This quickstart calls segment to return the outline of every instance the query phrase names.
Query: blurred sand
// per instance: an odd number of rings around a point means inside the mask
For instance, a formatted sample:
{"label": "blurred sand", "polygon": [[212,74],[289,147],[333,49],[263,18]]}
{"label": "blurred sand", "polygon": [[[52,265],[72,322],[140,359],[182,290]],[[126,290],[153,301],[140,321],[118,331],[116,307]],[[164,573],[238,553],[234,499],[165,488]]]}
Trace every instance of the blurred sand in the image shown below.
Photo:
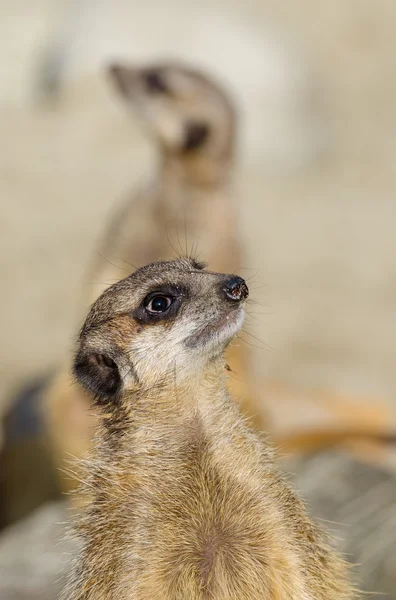
{"label": "blurred sand", "polygon": [[133,2],[87,1],[68,53],[64,95],[57,107],[48,107],[35,103],[34,77],[45,42],[50,40],[66,2],[40,0],[30,3],[3,0],[0,6],[0,130],[2,149],[0,156],[0,193],[3,215],[0,238],[2,295],[1,402],[25,379],[56,364],[72,340],[78,319],[76,312],[79,286],[95,284],[84,279],[84,270],[112,205],[152,169],[153,154],[139,129],[114,98],[98,67],[112,56],[144,57],[180,54],[222,75],[245,111],[240,178],[243,231],[250,255],[243,275],[253,277],[254,297],[265,305],[254,309],[257,318],[249,328],[262,341],[256,355],[260,376],[281,379],[300,386],[395,398],[396,268],[395,216],[396,164],[396,112],[395,41],[396,5],[385,0],[369,3],[334,0],[319,4],[306,0],[299,3],[251,0],[241,5],[220,0],[198,3],[173,0],[165,5],[149,0],[134,13]]}

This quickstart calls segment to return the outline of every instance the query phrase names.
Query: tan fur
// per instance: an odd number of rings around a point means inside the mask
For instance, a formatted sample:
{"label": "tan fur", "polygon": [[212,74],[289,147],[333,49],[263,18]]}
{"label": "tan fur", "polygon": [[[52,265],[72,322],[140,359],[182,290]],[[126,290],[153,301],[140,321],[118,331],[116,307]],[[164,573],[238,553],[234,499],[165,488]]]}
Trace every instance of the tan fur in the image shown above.
{"label": "tan fur", "polygon": [[[226,276],[200,270],[188,259],[148,266],[107,291],[95,304],[81,332],[76,363],[76,372],[88,386],[95,382],[95,372],[86,373],[86,364],[103,364],[95,356],[109,355],[123,374],[121,391],[104,401],[93,460],[87,465],[90,475],[86,486],[92,501],[79,526],[84,546],[64,598],[70,600],[349,600],[354,594],[346,581],[346,564],[330,549],[326,536],[307,516],[302,503],[276,468],[272,451],[258,434],[249,429],[226,390],[223,349],[242,324],[232,315],[241,314],[243,300],[231,304],[224,295]],[[172,320],[141,324],[136,312],[147,292],[169,283],[183,288],[180,306]],[[203,331],[209,335],[198,347],[189,342]]]}
{"label": "tan fur", "polygon": [[[233,268],[245,266],[239,243],[238,220],[233,200],[231,171],[234,161],[235,115],[233,107],[220,87],[200,73],[175,63],[138,68],[116,66],[111,69],[112,76],[125,101],[138,112],[160,149],[160,169],[152,183],[134,197],[128,199],[115,215],[109,226],[87,279],[90,283],[88,295],[84,295],[82,304],[87,307],[110,285],[125,275],[125,271],[159,259],[169,259],[192,248],[206,259],[219,271],[230,272]],[[57,465],[63,467],[73,455],[81,456],[90,448],[92,423],[84,417],[85,434],[80,425],[75,430],[74,423],[87,409],[87,396],[70,378],[70,359],[69,357],[45,394],[44,408],[53,442]],[[232,371],[229,383],[232,397],[241,401],[244,413],[252,417],[258,429],[265,429],[264,411],[257,398],[249,371],[249,348],[243,342],[234,344],[227,353],[227,362]],[[206,123],[210,128],[210,136],[201,148],[188,152],[182,148],[183,128],[190,123]],[[146,73],[154,70],[161,73],[172,92],[170,96],[158,94],[150,96],[142,83]],[[62,478],[62,486],[67,490],[74,487],[73,478]]]}

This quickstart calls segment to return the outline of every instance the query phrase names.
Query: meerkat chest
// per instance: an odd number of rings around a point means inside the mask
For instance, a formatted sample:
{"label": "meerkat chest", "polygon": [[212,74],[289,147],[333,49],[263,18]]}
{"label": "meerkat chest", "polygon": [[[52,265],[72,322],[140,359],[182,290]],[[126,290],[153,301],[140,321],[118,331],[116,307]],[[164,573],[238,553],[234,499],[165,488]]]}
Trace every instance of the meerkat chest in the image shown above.
{"label": "meerkat chest", "polygon": [[[277,511],[256,494],[246,480],[234,473],[232,467],[218,462],[212,449],[203,438],[195,437],[172,462],[173,469],[166,468],[166,461],[148,483],[149,489],[142,490],[142,495],[136,497],[138,516],[134,533],[133,553],[137,560],[127,575],[126,587],[131,586],[131,598],[144,599],[152,598],[175,600],[190,598],[197,600],[212,597],[221,600],[235,600],[240,597],[249,600],[273,599],[292,600],[285,590],[290,589],[290,577],[294,576],[299,563],[288,549],[290,540]],[[277,575],[276,589],[269,591],[280,563],[286,566],[281,576]],[[267,589],[270,595],[263,595]]]}

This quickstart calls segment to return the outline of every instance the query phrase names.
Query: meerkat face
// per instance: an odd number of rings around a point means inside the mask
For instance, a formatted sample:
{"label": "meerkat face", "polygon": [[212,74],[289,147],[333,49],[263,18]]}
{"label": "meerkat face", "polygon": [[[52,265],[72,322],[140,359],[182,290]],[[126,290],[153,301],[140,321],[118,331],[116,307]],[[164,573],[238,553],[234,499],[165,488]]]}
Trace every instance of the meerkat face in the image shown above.
{"label": "meerkat face", "polygon": [[142,68],[135,68],[117,64],[110,66],[109,72],[116,87],[126,101],[135,108],[165,149],[174,154],[191,155],[192,153],[203,152],[213,157],[230,152],[233,143],[235,114],[226,95],[220,87],[195,70],[175,64],[156,64]]}
{"label": "meerkat face", "polygon": [[210,361],[222,354],[226,346],[242,325],[244,315],[243,304],[248,295],[248,289],[243,279],[234,275],[224,275],[204,270],[202,265],[191,259],[179,259],[174,261],[153,263],[138,270],[129,277],[117,283],[104,292],[92,307],[80,334],[74,368],[75,375],[82,384],[100,400],[105,401],[127,389],[150,389],[170,379],[178,381],[193,377]]}

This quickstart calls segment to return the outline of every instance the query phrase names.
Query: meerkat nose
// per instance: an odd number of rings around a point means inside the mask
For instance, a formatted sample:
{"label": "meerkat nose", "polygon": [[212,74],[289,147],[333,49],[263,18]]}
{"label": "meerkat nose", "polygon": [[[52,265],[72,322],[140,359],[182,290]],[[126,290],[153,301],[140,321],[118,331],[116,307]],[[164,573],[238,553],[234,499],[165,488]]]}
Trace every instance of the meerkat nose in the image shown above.
{"label": "meerkat nose", "polygon": [[246,282],[241,277],[237,276],[231,276],[226,279],[223,287],[223,291],[228,299],[234,302],[239,302],[247,298],[249,294],[249,291]]}

